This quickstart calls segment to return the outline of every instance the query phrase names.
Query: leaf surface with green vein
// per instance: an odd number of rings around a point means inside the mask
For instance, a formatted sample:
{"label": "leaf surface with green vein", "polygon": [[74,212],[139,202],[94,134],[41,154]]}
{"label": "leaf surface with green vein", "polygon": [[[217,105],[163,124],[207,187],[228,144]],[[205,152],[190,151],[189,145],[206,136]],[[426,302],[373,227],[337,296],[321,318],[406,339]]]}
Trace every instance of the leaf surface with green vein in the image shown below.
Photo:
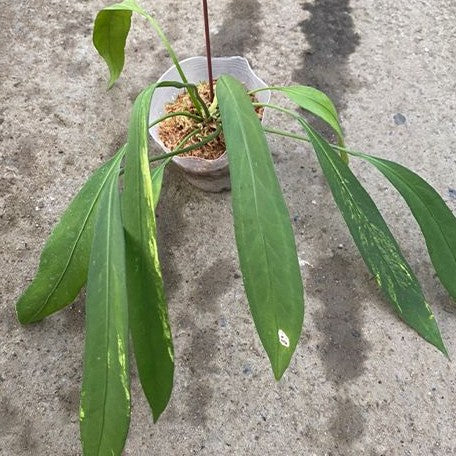
{"label": "leaf surface with green vein", "polygon": [[430,257],[439,278],[452,297],[456,300],[456,218],[440,196],[426,181],[412,171],[397,163],[362,153],[355,153],[375,166],[394,186],[400,192],[418,223],[424,236]]}
{"label": "leaf surface with green vein", "polygon": [[85,456],[121,455],[127,436],[130,418],[130,388],[128,354],[128,309],[125,270],[125,245],[119,198],[118,181],[119,164],[117,161],[115,172],[110,174],[109,179],[103,190],[98,207],[91,253],[87,285],[85,358],[80,413],[81,438]]}
{"label": "leaf surface with green vein", "polygon": [[44,247],[40,258],[40,262],[36,276],[32,282],[16,304],[17,315],[20,322],[24,324],[38,321],[70,304],[76,297],[86,281],[93,233],[94,212],[101,192],[106,182],[115,170],[123,155],[123,148],[116,155],[116,156],[102,166],[91,176],[63,214]]}
{"label": "leaf surface with green vein", "polygon": [[342,160],[329,144],[306,122],[300,121],[313,146],[336,203],[365,262],[380,287],[399,316],[425,339],[447,355],[434,315],[424,297],[419,283],[409,265],[404,258],[397,243],[373,201],[346,164]]}
{"label": "leaf surface with green vein", "polygon": [[129,307],[130,327],[133,340],[135,357],[142,386],[156,421],[167,404],[172,390],[174,365],[172,339],[168,319],[165,295],[158,254],[154,206],[155,202],[148,156],[148,119],[151,97],[156,86],[152,86],[140,93],[135,102],[129,125],[124,180],[123,207],[123,219],[126,235],[126,249],[127,283]]}
{"label": "leaf surface with green vein", "polygon": [[240,82],[229,76],[221,76],[218,81],[216,88],[229,160],[232,192],[232,202],[236,240],[245,289],[254,321],[261,340],[270,360],[275,377],[279,379],[287,368],[300,336],[304,314],[304,293],[293,232],[288,211],[286,207],[263,130],[249,98]]}

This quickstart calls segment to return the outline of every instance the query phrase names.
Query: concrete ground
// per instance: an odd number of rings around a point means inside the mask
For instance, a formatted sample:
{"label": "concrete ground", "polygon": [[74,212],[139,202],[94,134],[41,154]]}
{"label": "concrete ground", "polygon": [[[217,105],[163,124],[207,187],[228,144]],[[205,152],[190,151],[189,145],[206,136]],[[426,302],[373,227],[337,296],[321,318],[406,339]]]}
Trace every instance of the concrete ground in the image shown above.
{"label": "concrete ground", "polygon": [[[446,359],[398,320],[375,287],[337,211],[310,148],[287,140],[271,139],[271,147],[293,221],[307,292],[306,318],[301,343],[283,380],[276,384],[254,330],[241,283],[231,223],[230,194],[206,194],[191,187],[175,170],[168,170],[159,211],[160,243],[176,352],[176,386],[168,409],[155,426],[133,370],[133,415],[125,455],[365,455],[456,455],[456,363]],[[46,455],[80,455],[78,408],[84,335],[84,296],[69,308],[33,326],[21,327],[15,319],[14,303],[34,275],[41,248],[56,220],[90,173],[124,142],[131,103],[140,90],[171,65],[155,36],[143,21],[136,19],[128,45],[125,74],[111,91],[106,92],[107,70],[91,46],[92,20],[105,1],[34,0],[0,1],[0,242],[0,454],[5,456]],[[248,57],[257,73],[270,84],[311,83],[329,92],[339,107],[349,146],[403,163],[427,178],[456,212],[456,33],[456,6],[454,0],[352,0],[274,1],[246,0],[210,0],[215,54],[240,54]],[[374,196],[419,278],[434,310],[451,356],[456,358],[456,307],[435,277],[420,233],[400,198],[374,170],[354,160],[353,169]],[[202,20],[197,11],[200,1],[141,1],[156,13],[182,58],[203,53]],[[283,117],[270,115],[271,122],[286,128]]]}

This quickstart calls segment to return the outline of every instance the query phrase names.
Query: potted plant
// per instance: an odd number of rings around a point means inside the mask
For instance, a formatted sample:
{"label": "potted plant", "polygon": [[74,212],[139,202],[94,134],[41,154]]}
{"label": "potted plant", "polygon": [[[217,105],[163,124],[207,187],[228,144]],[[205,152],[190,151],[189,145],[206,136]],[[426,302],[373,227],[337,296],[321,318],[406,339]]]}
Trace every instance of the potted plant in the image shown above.
{"label": "potted plant", "polygon": [[[133,107],[125,143],[110,160],[94,172],[63,214],[43,250],[36,277],[18,301],[16,308],[19,321],[24,324],[36,322],[70,304],[86,283],[86,347],[80,412],[81,438],[85,455],[121,454],[128,431],[130,414],[129,361],[129,335],[133,341],[133,350],[142,386],[156,421],[169,401],[173,383],[174,355],[156,236],[155,207],[159,198],[164,169],[173,158],[217,144],[227,151],[236,242],[244,285],[255,326],[270,361],[275,378],[279,380],[288,366],[300,336],[304,314],[304,293],[290,219],[275,172],[265,133],[281,135],[309,143],[313,148],[338,207],[369,270],[398,315],[424,338],[446,355],[446,350],[433,314],[423,295],[420,285],[375,204],[350,169],[348,157],[360,158],[375,166],[402,195],[421,228],[437,275],[452,297],[456,298],[456,219],[435,190],[416,174],[396,163],[346,148],[336,109],[328,97],[316,89],[304,86],[251,88],[229,74],[217,74],[214,92],[210,52],[206,1],[204,6],[208,55],[207,85],[190,82],[163,32],[153,17],[132,0],[127,0],[107,7],[98,13],[94,29],[94,45],[107,63],[111,74],[109,85],[114,84],[123,69],[125,45],[133,12],[147,19],[158,34],[172,59],[179,80],[162,80],[149,86],[138,95]],[[178,139],[176,146],[160,155],[149,157],[148,140],[150,128],[182,116],[195,128]],[[338,144],[332,144],[315,130],[301,113],[263,100],[260,94],[270,92],[284,94],[299,107],[330,125],[338,137]],[[158,119],[151,108],[161,89],[171,87],[179,91],[175,102],[185,100],[187,108],[160,113]],[[265,108],[281,111],[301,128],[302,133],[274,129],[259,122]],[[150,163],[160,163],[151,170]]]}
{"label": "potted plant", "polygon": [[[210,58],[210,70],[207,66],[207,57],[196,56],[179,62],[182,71],[189,82],[197,84],[207,79],[209,70],[215,80],[223,74],[228,74],[241,81],[247,90],[266,89],[256,95],[260,103],[269,103],[271,94],[265,83],[254,73],[247,60],[243,57],[238,56]],[[214,144],[210,154],[204,153],[194,156],[172,156],[172,161],[178,168],[182,170],[186,179],[195,186],[206,191],[217,192],[230,189],[229,167],[227,154],[224,150],[224,143],[222,141]],[[156,90],[152,99],[149,116],[151,136],[162,148],[166,152],[170,152],[169,148],[164,144],[160,136],[160,126],[162,131],[166,128],[167,123],[172,124],[171,131],[177,133],[175,143],[179,142],[185,135],[184,130],[191,133],[194,128],[185,116],[178,116],[156,123],[165,116],[167,107],[172,106],[173,102],[179,95],[179,89],[172,87],[163,87]],[[164,81],[182,81],[175,65],[169,69],[158,79],[157,83]],[[257,108],[261,114],[262,123],[265,119],[265,114],[262,108]],[[216,123],[212,128],[216,130]],[[211,159],[206,158],[211,155]]]}

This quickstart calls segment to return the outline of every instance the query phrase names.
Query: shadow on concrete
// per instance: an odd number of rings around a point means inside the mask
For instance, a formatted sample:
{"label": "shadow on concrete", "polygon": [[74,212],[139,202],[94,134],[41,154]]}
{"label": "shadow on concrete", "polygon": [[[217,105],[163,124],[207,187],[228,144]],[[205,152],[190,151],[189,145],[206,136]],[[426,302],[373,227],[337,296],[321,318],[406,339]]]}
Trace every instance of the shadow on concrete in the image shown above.
{"label": "shadow on concrete", "polygon": [[[183,212],[189,197],[186,192],[181,192],[181,186],[182,178],[176,169],[169,167],[165,173],[164,182],[171,185],[164,185],[160,197],[160,201],[156,212],[157,222],[157,235],[159,248],[160,260],[166,295],[169,303],[178,291],[182,280],[182,276],[179,272],[179,267],[175,260],[176,251],[181,247],[184,241],[184,234],[188,232],[188,223],[185,219]],[[162,212],[161,207],[169,208],[170,209]]]}
{"label": "shadow on concrete", "polygon": [[345,108],[344,93],[353,86],[354,82],[349,75],[348,64],[349,56],[354,53],[360,42],[360,37],[354,30],[354,24],[351,14],[350,0],[315,0],[313,4],[305,3],[302,8],[310,13],[310,17],[300,23],[301,30],[304,35],[309,46],[302,54],[302,66],[294,71],[292,78],[296,82],[307,85],[311,85],[322,90],[330,96],[339,111]]}
{"label": "shadow on concrete", "polygon": [[[344,95],[349,90],[355,90],[359,84],[349,75],[348,62],[349,56],[354,53],[360,41],[360,37],[354,30],[354,23],[351,14],[350,0],[315,0],[313,4],[305,3],[302,8],[310,13],[310,17],[299,24],[309,46],[301,55],[302,63],[301,67],[295,69],[292,75],[292,80],[300,84],[313,86],[321,90],[331,98],[340,113],[346,106]],[[336,137],[332,129],[322,121],[310,118],[313,124],[329,139],[335,143]]]}
{"label": "shadow on concrete", "polygon": [[191,334],[191,342],[184,354],[185,359],[190,370],[192,381],[189,388],[186,404],[191,422],[195,426],[207,425],[207,410],[214,394],[207,381],[211,374],[218,372],[216,359],[219,343],[219,335],[216,326],[208,326],[201,328],[194,317],[202,312],[210,314],[210,318],[204,318],[209,321],[215,321],[219,320],[220,309],[217,303],[218,298],[226,294],[232,286],[233,268],[233,262],[228,259],[217,260],[202,273],[190,298],[190,306],[187,312],[182,312],[179,318],[179,326],[188,329]]}
{"label": "shadow on concrete", "polygon": [[184,346],[182,356],[191,378],[184,399],[189,422],[193,427],[206,426],[208,418],[207,411],[212,402],[213,392],[208,379],[213,373],[217,373],[216,355],[219,344],[219,336],[217,326],[209,323],[218,321],[220,311],[217,299],[227,293],[232,286],[233,266],[231,259],[218,259],[203,271],[194,270],[195,285],[184,299],[188,302],[182,306],[175,301],[181,297],[188,278],[188,274],[180,273],[177,261],[182,252],[189,248],[195,248],[195,241],[189,240],[190,227],[184,215],[184,209],[192,197],[190,193],[179,190],[186,185],[175,169],[167,171],[173,174],[171,179],[166,180],[171,183],[163,189],[162,204],[168,209],[162,214],[158,211],[159,242],[161,246],[161,264],[169,305],[177,310],[175,328],[186,333],[189,337]]}
{"label": "shadow on concrete", "polygon": [[249,51],[254,51],[260,43],[262,32],[262,28],[258,25],[262,17],[261,8],[261,3],[257,0],[233,0],[229,4],[226,10],[223,14],[224,20],[221,27],[216,35],[212,39],[212,50],[214,56],[223,56],[244,55]]}
{"label": "shadow on concrete", "polygon": [[32,421],[28,416],[24,416],[24,412],[13,404],[7,397],[2,397],[0,400],[0,441],[5,442],[5,447],[9,446],[10,450],[15,452],[17,454],[24,452],[28,452],[28,454],[34,454],[37,448],[37,443]]}
{"label": "shadow on concrete", "polygon": [[363,320],[361,304],[367,297],[371,287],[364,287],[359,291],[356,286],[362,271],[356,265],[357,261],[349,261],[340,254],[336,252],[332,258],[325,259],[315,265],[307,283],[308,294],[319,298],[322,304],[322,309],[314,315],[317,326],[324,338],[323,343],[320,347],[319,354],[326,372],[326,376],[338,390],[335,413],[329,420],[329,430],[337,446],[348,447],[364,434],[364,420],[362,408],[354,402],[345,386],[365,373],[365,363],[370,346],[363,336]]}

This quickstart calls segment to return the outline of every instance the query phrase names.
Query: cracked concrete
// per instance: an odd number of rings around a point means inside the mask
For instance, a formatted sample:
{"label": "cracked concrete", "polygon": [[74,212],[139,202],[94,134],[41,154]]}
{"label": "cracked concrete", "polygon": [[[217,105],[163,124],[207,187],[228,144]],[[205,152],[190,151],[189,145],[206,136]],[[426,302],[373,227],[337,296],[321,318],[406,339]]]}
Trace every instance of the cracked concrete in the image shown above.
{"label": "cracked concrete", "polygon": [[[335,207],[312,152],[304,145],[271,137],[271,148],[293,221],[307,294],[307,309],[302,339],[290,368],[281,382],[275,383],[250,319],[239,273],[232,228],[229,193],[206,194],[191,187],[175,170],[169,168],[158,212],[161,254],[169,301],[176,354],[176,385],[169,407],[155,426],[132,368],[132,421],[125,455],[349,455],[384,456],[451,455],[456,453],[455,422],[456,363],[447,360],[399,321],[372,282]],[[49,455],[80,455],[78,412],[84,333],[84,295],[68,308],[38,324],[22,328],[15,319],[14,303],[34,274],[42,245],[62,211],[93,169],[105,161],[124,140],[131,103],[142,88],[170,66],[169,60],[146,24],[136,17],[128,45],[125,72],[115,87],[106,93],[107,70],[91,46],[92,20],[105,1],[1,1],[0,16],[0,266],[0,456]],[[294,1],[221,0],[210,3],[215,53],[244,54],[261,77],[271,84],[314,84],[335,97],[350,147],[397,161],[417,171],[439,191],[452,210],[456,211],[455,119],[456,115],[456,7],[453,1],[334,0]],[[418,228],[394,190],[370,166],[353,160],[353,169],[375,198],[421,282],[436,315],[451,356],[455,355],[456,308],[435,277]],[[157,15],[182,58],[203,53],[202,19],[195,12],[195,0],[140,2]],[[284,118],[271,114],[270,120],[285,128]]]}

